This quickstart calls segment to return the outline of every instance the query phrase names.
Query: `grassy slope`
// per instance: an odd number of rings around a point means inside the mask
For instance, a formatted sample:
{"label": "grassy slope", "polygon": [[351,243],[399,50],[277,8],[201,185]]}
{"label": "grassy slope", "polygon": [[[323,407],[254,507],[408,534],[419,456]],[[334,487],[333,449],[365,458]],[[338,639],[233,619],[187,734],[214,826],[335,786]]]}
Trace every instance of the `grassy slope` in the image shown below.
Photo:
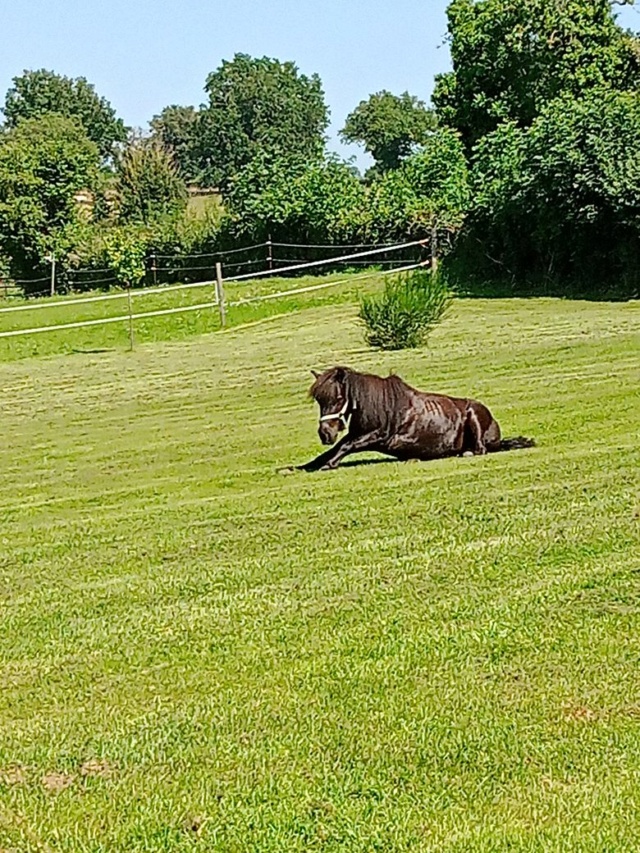
{"label": "grassy slope", "polygon": [[[637,639],[640,622],[638,391],[640,306],[516,300],[460,302],[424,352],[378,355],[363,351],[351,309],[326,306],[236,332],[141,347],[132,354],[79,355],[0,365],[3,416],[0,595],[0,849],[30,851],[383,851],[632,850],[640,833],[640,688]],[[479,459],[345,467],[330,475],[281,475],[275,469],[316,453],[315,412],[305,397],[309,369],[338,361],[378,370],[393,368],[419,386],[480,397],[491,406],[507,434],[535,435],[539,449]]]}
{"label": "grassy slope", "polygon": [[[17,360],[29,357],[106,349],[125,349],[129,347],[129,333],[126,296],[102,302],[81,302],[98,294],[77,295],[38,300],[38,304],[46,307],[0,313],[0,332],[60,325],[114,317],[125,317],[121,322],[95,326],[62,330],[0,339],[0,361]],[[266,278],[225,284],[225,297],[229,303],[310,286],[339,282],[336,286],[261,302],[227,307],[227,325],[231,327],[314,306],[356,302],[358,293],[380,289],[382,278],[370,270],[354,273],[349,271],[321,277],[308,276],[297,278]],[[136,344],[182,339],[220,329],[220,318],[217,306],[199,310],[138,320],[133,324]],[[159,293],[134,292],[132,308],[134,314],[192,306],[215,301],[214,286],[180,290],[169,287]],[[33,303],[10,301],[9,306],[29,306]],[[8,305],[0,302],[0,308]]]}

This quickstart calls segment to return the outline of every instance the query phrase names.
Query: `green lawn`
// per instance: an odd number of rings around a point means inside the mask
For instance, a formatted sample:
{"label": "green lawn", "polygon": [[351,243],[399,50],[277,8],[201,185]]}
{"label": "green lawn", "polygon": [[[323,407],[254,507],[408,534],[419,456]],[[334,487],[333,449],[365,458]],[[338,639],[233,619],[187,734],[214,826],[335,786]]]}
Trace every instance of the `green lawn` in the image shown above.
{"label": "green lawn", "polygon": [[[386,354],[365,351],[351,304],[324,304],[237,330],[108,351],[0,363],[2,425],[0,510],[0,850],[20,853],[182,851],[281,853],[285,851],[632,851],[640,834],[640,395],[640,305],[541,300],[459,301],[423,351]],[[530,434],[539,442],[534,450],[420,464],[348,465],[331,474],[278,474],[277,467],[304,461],[318,451],[315,408],[305,397],[311,369],[338,362],[379,371],[394,369],[418,387],[479,397],[491,407],[507,435]]]}
{"label": "green lawn", "polygon": [[[0,302],[0,309],[20,307],[20,310],[0,311],[0,333],[121,317],[120,322],[0,338],[0,362],[38,356],[109,349],[127,349],[130,345],[126,292],[113,290],[107,294],[93,293],[25,301]],[[357,303],[357,294],[380,289],[383,278],[373,269],[355,272],[347,271],[320,277],[308,276],[297,278],[264,278],[225,283],[225,298],[228,303],[226,320],[228,328],[315,306]],[[134,345],[160,341],[177,340],[221,329],[219,309],[211,304],[215,301],[214,284],[185,289],[168,287],[159,292],[133,291],[132,310],[134,314],[193,307],[204,304],[208,306],[200,309],[136,320],[134,324]],[[289,291],[301,288],[301,293],[255,302],[251,299]],[[105,295],[112,297],[104,301],[86,301]],[[319,289],[304,292],[306,288],[320,285]]]}

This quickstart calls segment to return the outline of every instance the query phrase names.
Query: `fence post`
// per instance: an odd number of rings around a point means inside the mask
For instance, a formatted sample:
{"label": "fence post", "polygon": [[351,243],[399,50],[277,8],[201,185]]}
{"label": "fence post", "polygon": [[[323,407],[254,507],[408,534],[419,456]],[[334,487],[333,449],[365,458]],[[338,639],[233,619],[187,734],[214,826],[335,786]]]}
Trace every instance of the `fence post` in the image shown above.
{"label": "fence post", "polygon": [[156,256],[154,253],[151,257],[152,269],[153,281],[154,287],[157,286],[157,269]]}
{"label": "fence post", "polygon": [[437,222],[433,222],[431,230],[431,272],[436,274],[438,267],[438,231]]}
{"label": "fence post", "polygon": [[267,250],[267,258],[266,258],[269,271],[273,269],[273,260],[272,245],[271,234],[269,234],[266,242]]}
{"label": "fence post", "polygon": [[133,326],[132,307],[131,286],[130,282],[127,282],[127,296],[128,306],[129,328],[130,347],[130,351],[133,351],[134,347],[134,331]]}
{"label": "fence post", "polygon": [[56,267],[56,263],[55,254],[52,252],[49,258],[51,265],[50,293],[51,297],[55,295],[55,283]]}
{"label": "fence post", "polygon": [[221,326],[224,328],[226,324],[226,311],[225,307],[223,283],[222,272],[222,266],[220,262],[216,262],[216,291],[220,316]]}

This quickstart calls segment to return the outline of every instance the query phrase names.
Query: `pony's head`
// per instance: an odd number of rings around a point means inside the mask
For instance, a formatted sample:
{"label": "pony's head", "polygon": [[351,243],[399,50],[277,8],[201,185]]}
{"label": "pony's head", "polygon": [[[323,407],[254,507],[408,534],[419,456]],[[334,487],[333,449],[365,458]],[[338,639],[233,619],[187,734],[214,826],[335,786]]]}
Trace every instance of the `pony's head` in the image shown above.
{"label": "pony's head", "polygon": [[310,395],[319,404],[320,411],[318,434],[321,441],[324,445],[331,445],[335,443],[339,433],[347,427],[347,420],[351,412],[351,404],[348,391],[348,377],[351,371],[344,367],[334,367],[322,373],[311,370],[315,380],[310,390]]}

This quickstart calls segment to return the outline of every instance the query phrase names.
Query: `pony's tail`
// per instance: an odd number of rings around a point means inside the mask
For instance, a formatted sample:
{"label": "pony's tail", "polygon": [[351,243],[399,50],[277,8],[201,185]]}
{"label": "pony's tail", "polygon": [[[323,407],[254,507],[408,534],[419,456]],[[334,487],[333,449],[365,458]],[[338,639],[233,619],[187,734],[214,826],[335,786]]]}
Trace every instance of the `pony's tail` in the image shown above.
{"label": "pony's tail", "polygon": [[522,436],[518,436],[511,438],[506,438],[501,440],[499,445],[496,449],[496,452],[516,450],[529,448],[537,446],[534,439]]}

